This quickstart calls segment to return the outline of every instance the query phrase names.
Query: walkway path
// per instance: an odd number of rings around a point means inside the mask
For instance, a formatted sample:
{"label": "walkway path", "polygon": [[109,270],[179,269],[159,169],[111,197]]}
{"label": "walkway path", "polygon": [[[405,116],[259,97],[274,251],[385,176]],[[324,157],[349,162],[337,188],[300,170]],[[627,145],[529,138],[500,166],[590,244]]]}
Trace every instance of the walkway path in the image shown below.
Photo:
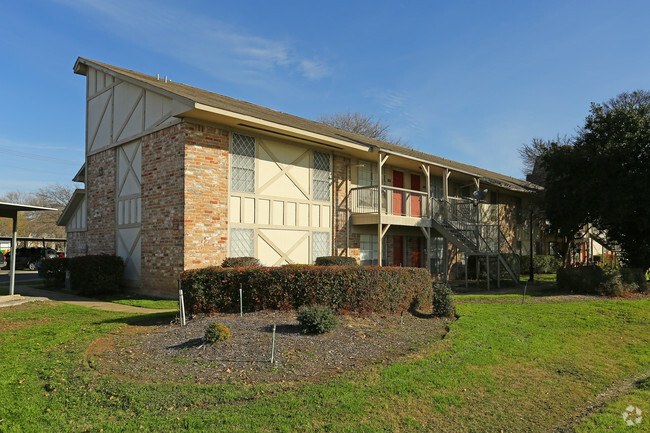
{"label": "walkway path", "polygon": [[28,302],[41,301],[57,301],[66,303],[100,310],[131,313],[147,314],[177,311],[173,309],[153,309],[137,307],[98,300],[61,292],[51,291],[27,285],[21,285],[16,287],[16,292],[21,293],[10,296],[0,296],[0,307],[6,307],[13,306]]}

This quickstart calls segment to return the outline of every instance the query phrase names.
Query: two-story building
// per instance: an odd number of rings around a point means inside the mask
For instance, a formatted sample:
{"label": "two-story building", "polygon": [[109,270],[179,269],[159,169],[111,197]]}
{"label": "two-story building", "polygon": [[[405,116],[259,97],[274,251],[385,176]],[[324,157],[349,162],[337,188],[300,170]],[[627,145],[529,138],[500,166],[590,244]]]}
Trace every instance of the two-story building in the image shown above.
{"label": "two-story building", "polygon": [[[77,60],[73,70],[86,78],[86,124],[85,163],[74,179],[85,183],[85,188],[77,191],[59,221],[68,231],[68,256],[91,254],[117,254],[125,259],[128,284],[140,291],[160,295],[173,295],[180,271],[218,264],[226,257],[253,256],[269,267],[293,263],[313,263],[318,256],[338,255],[355,257],[361,264],[425,267],[445,278],[452,270],[460,271],[468,256],[475,255],[518,278],[518,265],[511,260],[518,253],[528,253],[527,205],[532,193],[540,189],[535,184],[386,142],[371,139],[316,122],[157,77],[81,58]],[[472,198],[473,192],[488,190],[480,202]]]}

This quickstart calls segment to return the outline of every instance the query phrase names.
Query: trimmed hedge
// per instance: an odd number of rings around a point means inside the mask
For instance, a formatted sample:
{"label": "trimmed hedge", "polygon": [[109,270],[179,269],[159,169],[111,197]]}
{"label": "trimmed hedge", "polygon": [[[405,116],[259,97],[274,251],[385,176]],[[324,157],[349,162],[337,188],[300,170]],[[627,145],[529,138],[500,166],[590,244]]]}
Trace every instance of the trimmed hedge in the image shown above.
{"label": "trimmed hedge", "polygon": [[315,266],[287,266],[262,268],[230,268],[212,267],[186,271],[181,274],[182,285],[187,309],[192,313],[236,312],[239,308],[239,287],[243,287],[243,306],[246,311],[254,311],[266,309],[296,309],[303,305],[325,305],[340,311],[352,311],[360,313],[385,312],[395,313],[407,310],[413,302],[422,299],[432,299],[432,279],[426,269],[422,268]]}
{"label": "trimmed hedge", "polygon": [[598,266],[584,266],[573,268],[560,268],[557,272],[557,287],[562,290],[570,290],[578,293],[620,296],[626,293],[638,291],[643,293],[647,291],[647,283],[643,271],[639,269],[627,268],[623,268],[619,270],[604,270]]}
{"label": "trimmed hedge", "polygon": [[569,290],[580,293],[596,293],[598,287],[603,280],[603,269],[597,266],[581,266],[583,267],[569,268],[560,268],[557,272],[557,287],[561,290]]}
{"label": "trimmed hedge", "polygon": [[58,258],[43,259],[38,270],[39,277],[43,279],[47,287],[60,288],[65,286],[65,276],[67,268],[67,262],[69,259],[56,257]]}
{"label": "trimmed hedge", "polygon": [[[533,255],[533,270],[535,274],[545,274],[556,273],[563,265],[563,260],[561,257],[554,255]],[[522,255],[521,257],[520,274],[528,274],[530,265],[530,255]]]}
{"label": "trimmed hedge", "polygon": [[358,265],[356,259],[352,257],[338,256],[324,256],[316,258],[315,265],[318,266],[354,266]]}
{"label": "trimmed hedge", "polygon": [[85,295],[109,294],[121,291],[121,284],[124,274],[124,263],[121,257],[117,256],[103,255],[92,255],[67,259],[67,264],[70,271],[70,277],[71,289]]}
{"label": "trimmed hedge", "polygon": [[638,291],[645,294],[648,290],[648,286],[649,284],[646,278],[646,274],[643,269],[637,268],[621,268],[620,272],[623,283],[628,285],[635,284],[638,286]]}

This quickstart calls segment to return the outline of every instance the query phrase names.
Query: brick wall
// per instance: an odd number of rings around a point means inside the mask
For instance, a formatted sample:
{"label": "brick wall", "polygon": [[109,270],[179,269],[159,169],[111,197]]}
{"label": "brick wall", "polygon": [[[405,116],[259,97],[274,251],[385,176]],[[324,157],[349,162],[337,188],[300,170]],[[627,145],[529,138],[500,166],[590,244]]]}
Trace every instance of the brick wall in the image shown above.
{"label": "brick wall", "polygon": [[228,256],[228,212],[229,192],[228,188],[229,170],[229,132],[217,128],[200,125],[184,123],[185,139],[185,177],[184,252],[184,268],[189,269],[219,264]]}
{"label": "brick wall", "polygon": [[181,123],[145,136],[142,140],[142,222],[141,245],[142,267],[142,291],[152,295],[175,296],[177,289],[176,281],[183,268],[183,246],[184,226],[183,222],[184,176],[184,149],[185,133],[183,124]]}
{"label": "brick wall", "polygon": [[86,166],[88,180],[86,186],[88,215],[87,216],[87,240],[88,254],[116,254],[115,242],[116,238],[115,229],[116,150],[112,148],[87,157]]}
{"label": "brick wall", "polygon": [[517,235],[517,212],[519,211],[517,208],[517,201],[516,197],[504,194],[499,194],[499,201],[500,205],[499,212],[499,225],[505,237],[512,247],[516,249]]}
{"label": "brick wall", "polygon": [[[346,251],[347,233],[350,228],[347,218],[347,185],[346,181],[348,174],[347,166],[349,163],[349,159],[335,155],[333,159],[333,168],[332,177],[334,192],[334,229],[333,233],[334,241],[334,245],[333,254],[337,256],[346,256]],[[350,257],[354,257],[358,262],[360,258],[360,238],[358,234],[350,233],[349,246],[348,252]]]}
{"label": "brick wall", "polygon": [[67,233],[66,252],[66,257],[76,257],[83,256],[88,254],[87,235],[87,231],[76,231]]}

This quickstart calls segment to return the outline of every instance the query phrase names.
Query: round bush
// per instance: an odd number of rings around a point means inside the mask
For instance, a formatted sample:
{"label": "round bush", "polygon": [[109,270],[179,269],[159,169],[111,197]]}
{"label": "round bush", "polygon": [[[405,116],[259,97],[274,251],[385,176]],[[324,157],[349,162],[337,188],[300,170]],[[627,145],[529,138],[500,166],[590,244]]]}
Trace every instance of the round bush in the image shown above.
{"label": "round bush", "polygon": [[433,300],[433,315],[439,317],[449,317],[454,316],[455,310],[452,297],[453,293],[448,284],[442,283],[434,283]]}
{"label": "round bush", "polygon": [[216,322],[209,325],[205,333],[205,338],[206,342],[211,343],[215,343],[219,341],[223,341],[229,339],[231,335],[230,330],[224,325],[220,323]]}
{"label": "round bush", "polygon": [[248,267],[257,267],[262,266],[260,262],[257,258],[251,257],[231,257],[223,260],[221,267],[225,268]]}
{"label": "round bush", "polygon": [[338,319],[332,309],[324,306],[315,305],[313,306],[304,306],[298,309],[297,319],[302,329],[303,333],[314,334],[321,334],[332,330],[338,327],[339,323]]}

